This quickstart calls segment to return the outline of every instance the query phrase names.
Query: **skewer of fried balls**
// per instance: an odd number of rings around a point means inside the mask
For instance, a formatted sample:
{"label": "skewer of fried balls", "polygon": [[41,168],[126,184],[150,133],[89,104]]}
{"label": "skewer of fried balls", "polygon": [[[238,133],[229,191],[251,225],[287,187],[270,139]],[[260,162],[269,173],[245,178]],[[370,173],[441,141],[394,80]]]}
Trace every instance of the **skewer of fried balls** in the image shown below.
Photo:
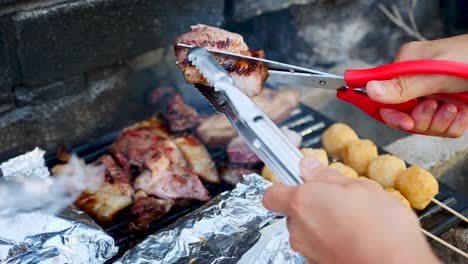
{"label": "skewer of fried balls", "polygon": [[[322,136],[322,143],[325,149],[316,149],[304,148],[300,150],[304,156],[314,156],[325,166],[338,171],[345,176],[352,179],[365,180],[372,182],[377,185],[382,187],[385,191],[399,200],[405,205],[416,210],[423,210],[432,201],[441,207],[452,213],[466,222],[467,218],[457,212],[434,198],[438,191],[438,183],[434,176],[429,172],[417,166],[413,166],[406,168],[405,162],[396,156],[388,154],[378,155],[377,146],[371,141],[367,139],[360,139],[351,127],[343,123],[335,123],[326,130]],[[421,229],[423,233],[427,235],[460,254],[468,258],[466,253],[435,236],[423,229]],[[261,173],[264,178],[275,183],[279,183],[279,180],[268,167],[264,166]],[[329,164],[328,157],[329,155],[335,161]]]}

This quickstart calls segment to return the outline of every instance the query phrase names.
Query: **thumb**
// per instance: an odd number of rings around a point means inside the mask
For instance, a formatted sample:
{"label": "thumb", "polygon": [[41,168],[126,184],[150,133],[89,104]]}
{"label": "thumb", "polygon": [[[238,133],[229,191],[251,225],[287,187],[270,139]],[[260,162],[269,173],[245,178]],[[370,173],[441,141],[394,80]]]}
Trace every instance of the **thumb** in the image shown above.
{"label": "thumb", "polygon": [[366,87],[366,92],[371,99],[378,102],[392,104],[401,103],[412,99],[437,93],[453,93],[462,92],[468,90],[468,80],[456,77],[443,75],[413,75],[409,76],[403,76],[397,77],[391,80],[381,81],[369,81]]}

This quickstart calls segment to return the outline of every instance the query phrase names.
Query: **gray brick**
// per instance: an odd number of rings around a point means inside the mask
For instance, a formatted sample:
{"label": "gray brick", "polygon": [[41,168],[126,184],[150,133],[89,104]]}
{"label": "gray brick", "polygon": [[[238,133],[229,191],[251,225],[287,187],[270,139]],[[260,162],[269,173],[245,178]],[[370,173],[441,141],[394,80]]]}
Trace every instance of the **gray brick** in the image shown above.
{"label": "gray brick", "polygon": [[41,104],[25,106],[4,114],[0,116],[0,160],[4,160],[32,149],[38,146],[48,151],[47,155],[54,154],[61,145],[73,146],[91,141],[109,132],[118,130],[131,123],[149,116],[152,110],[147,106],[143,105],[140,101],[130,100],[132,91],[129,87],[126,69],[120,69],[104,79],[91,81],[87,84],[87,88],[77,95],[48,101]]}
{"label": "gray brick", "polygon": [[131,1],[109,0],[90,0],[64,3],[29,11],[20,12],[13,17],[16,24],[18,43],[18,51],[23,77],[23,82],[27,85],[32,86],[49,82],[59,79],[65,79],[76,74],[116,63],[149,50],[164,46],[170,45],[179,34],[189,30],[189,26],[198,23],[217,25],[223,21],[224,1],[212,0],[196,0],[192,1],[176,0],[169,1],[161,0],[137,0]]}
{"label": "gray brick", "polygon": [[21,107],[22,106],[38,104],[44,103],[44,102],[61,98],[67,96],[75,95],[83,91],[84,87],[84,77],[80,75],[67,80],[55,82],[44,86],[36,87],[29,87],[21,85],[14,88],[14,93],[17,105]]}
{"label": "gray brick", "polygon": [[14,35],[13,22],[7,17],[1,17],[0,20],[0,95],[4,93],[11,93],[11,88],[18,79],[19,71],[17,63],[16,51],[15,49],[16,41]]}
{"label": "gray brick", "polygon": [[10,111],[14,109],[15,107],[15,103],[14,98],[12,93],[2,93],[4,94],[0,94],[0,114],[2,114]]}

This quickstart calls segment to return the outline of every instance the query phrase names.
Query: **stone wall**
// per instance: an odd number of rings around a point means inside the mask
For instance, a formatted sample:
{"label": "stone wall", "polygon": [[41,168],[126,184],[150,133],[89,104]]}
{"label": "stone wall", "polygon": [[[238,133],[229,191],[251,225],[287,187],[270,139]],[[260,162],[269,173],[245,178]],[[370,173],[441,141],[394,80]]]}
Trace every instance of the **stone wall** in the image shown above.
{"label": "stone wall", "polygon": [[[322,69],[326,69],[356,58],[371,64],[388,62],[402,43],[411,40],[377,10],[378,3],[391,4],[391,0],[271,0],[265,1],[241,0],[195,0],[191,1],[177,0],[168,1],[160,0],[0,0],[0,160],[38,146],[52,151],[62,144],[71,146],[86,142],[151,114],[157,106],[149,104],[145,98],[157,87],[170,85],[184,92],[185,98],[192,104],[203,104],[202,98],[182,80],[181,75],[175,65],[171,45],[177,35],[189,30],[190,25],[201,23],[222,27],[242,34],[251,48],[264,48],[268,58]],[[420,1],[416,18],[423,34],[429,38],[443,36],[442,19],[437,1]]]}

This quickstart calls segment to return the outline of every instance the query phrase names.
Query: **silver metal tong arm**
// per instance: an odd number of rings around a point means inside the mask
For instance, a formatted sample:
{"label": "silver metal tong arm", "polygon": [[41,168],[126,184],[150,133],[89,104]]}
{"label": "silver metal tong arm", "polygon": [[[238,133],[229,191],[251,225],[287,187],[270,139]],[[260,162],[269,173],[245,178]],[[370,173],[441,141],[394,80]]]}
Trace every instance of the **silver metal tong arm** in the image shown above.
{"label": "silver metal tong arm", "polygon": [[217,100],[212,102],[218,110],[224,112],[233,126],[249,146],[283,183],[289,185],[295,185],[303,183],[300,173],[300,161],[304,155],[291,143],[281,131],[261,109],[247,96],[236,87],[231,77],[213,56],[206,49],[200,48],[193,48],[189,53],[188,58],[212,85],[219,94]]}

